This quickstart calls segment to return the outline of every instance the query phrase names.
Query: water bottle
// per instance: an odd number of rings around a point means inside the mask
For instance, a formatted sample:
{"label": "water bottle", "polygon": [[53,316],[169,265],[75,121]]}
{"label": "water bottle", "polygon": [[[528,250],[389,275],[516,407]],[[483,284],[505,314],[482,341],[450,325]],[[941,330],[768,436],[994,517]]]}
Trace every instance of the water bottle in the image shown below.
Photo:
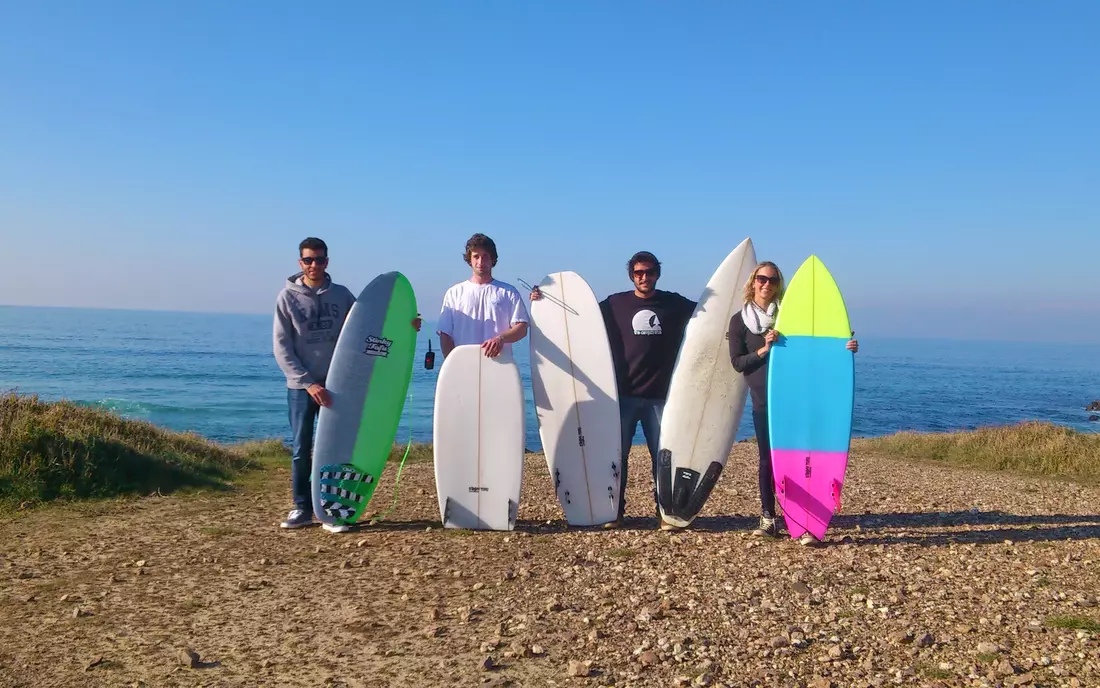
{"label": "water bottle", "polygon": [[435,353],[432,349],[431,342],[431,337],[428,341],[429,346],[429,350],[425,353],[424,365],[425,369],[432,369],[434,366]]}

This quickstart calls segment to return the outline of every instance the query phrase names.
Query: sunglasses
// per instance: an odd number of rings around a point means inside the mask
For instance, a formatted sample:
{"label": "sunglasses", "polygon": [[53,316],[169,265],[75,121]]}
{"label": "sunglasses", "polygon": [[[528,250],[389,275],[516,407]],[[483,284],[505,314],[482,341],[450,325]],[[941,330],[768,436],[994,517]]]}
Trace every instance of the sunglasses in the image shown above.
{"label": "sunglasses", "polygon": [[644,270],[633,270],[633,277],[639,278],[644,276],[648,276],[652,277],[656,275],[656,269],[648,269]]}
{"label": "sunglasses", "polygon": [[755,280],[761,285],[769,283],[776,285],[780,283],[780,278],[776,276],[769,276],[758,274],[755,276]]}
{"label": "sunglasses", "polygon": [[328,262],[328,257],[315,257],[307,256],[305,257],[300,257],[301,262],[307,266],[311,265],[315,262],[322,265]]}

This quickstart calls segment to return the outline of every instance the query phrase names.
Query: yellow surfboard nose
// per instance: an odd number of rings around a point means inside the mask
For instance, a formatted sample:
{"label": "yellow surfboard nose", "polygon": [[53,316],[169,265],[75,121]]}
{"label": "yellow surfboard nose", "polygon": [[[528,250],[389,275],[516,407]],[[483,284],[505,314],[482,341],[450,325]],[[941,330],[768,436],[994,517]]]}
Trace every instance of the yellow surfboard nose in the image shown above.
{"label": "yellow surfboard nose", "polygon": [[783,336],[807,336],[851,338],[851,330],[847,310],[841,293],[831,274],[816,255],[811,255],[800,266],[786,287],[775,326],[776,330]]}

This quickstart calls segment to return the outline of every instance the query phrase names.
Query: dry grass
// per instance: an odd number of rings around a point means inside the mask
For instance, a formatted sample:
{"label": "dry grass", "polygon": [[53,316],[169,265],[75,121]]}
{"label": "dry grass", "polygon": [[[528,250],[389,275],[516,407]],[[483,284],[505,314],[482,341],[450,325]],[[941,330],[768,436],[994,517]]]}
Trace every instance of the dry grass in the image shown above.
{"label": "dry grass", "polygon": [[[123,419],[114,412],[65,402],[41,402],[36,396],[0,395],[0,506],[58,500],[117,497],[193,489],[231,489],[235,481],[252,471],[261,471],[289,458],[290,451],[280,440],[263,440],[234,445],[217,444],[193,433],[175,433],[146,422]],[[968,467],[1070,479],[1085,483],[1100,483],[1100,437],[1047,423],[1030,422],[1011,426],[935,434],[906,432],[879,438],[853,440],[853,450],[872,451],[889,458],[938,461]],[[434,449],[430,443],[394,444],[389,461],[399,463],[408,451],[407,464],[432,462]]]}
{"label": "dry grass", "polygon": [[126,420],[109,411],[63,401],[46,403],[36,397],[10,393],[0,396],[0,501],[5,504],[87,498],[102,498],[154,493],[166,494],[185,488],[224,488],[232,477],[260,465],[257,458],[287,453],[279,442],[258,442],[226,447],[193,434],[167,431],[147,422]]}
{"label": "dry grass", "polygon": [[1047,619],[1047,625],[1054,628],[1077,630],[1084,630],[1096,633],[1100,631],[1100,623],[1087,617],[1079,616],[1052,616]]}
{"label": "dry grass", "polygon": [[408,456],[405,463],[411,463],[434,462],[434,456],[433,447],[431,443],[412,443],[410,447],[407,443],[405,444],[396,444],[391,452],[389,461],[400,463],[408,447]]}
{"label": "dry grass", "polygon": [[975,430],[940,433],[903,432],[883,437],[853,441],[853,449],[872,451],[891,457],[939,461],[965,467],[1014,472],[1030,475],[1070,479],[1078,482],[1095,484],[1100,481],[1100,434],[1087,434],[1049,423],[1026,422],[1010,426],[988,427]]}
{"label": "dry grass", "polygon": [[[252,471],[263,470],[290,457],[290,449],[280,440],[261,440],[232,445],[219,444],[192,433],[172,432],[147,422],[125,419],[113,411],[66,402],[44,402],[33,396],[8,393],[0,397],[0,506],[4,507],[62,500],[111,498],[202,489],[231,489],[237,479]],[[408,449],[407,463],[429,462],[434,459],[431,444],[394,444],[389,461],[400,462]]]}

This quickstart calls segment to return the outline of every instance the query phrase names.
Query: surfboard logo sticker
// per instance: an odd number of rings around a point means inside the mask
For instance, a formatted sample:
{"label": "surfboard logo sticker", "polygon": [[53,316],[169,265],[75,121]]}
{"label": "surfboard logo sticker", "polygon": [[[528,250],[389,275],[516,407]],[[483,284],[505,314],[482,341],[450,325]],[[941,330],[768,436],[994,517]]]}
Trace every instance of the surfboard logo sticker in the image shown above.
{"label": "surfboard logo sticker", "polygon": [[383,337],[377,337],[373,335],[369,335],[365,340],[365,348],[363,353],[370,356],[384,357],[388,357],[393,341]]}

